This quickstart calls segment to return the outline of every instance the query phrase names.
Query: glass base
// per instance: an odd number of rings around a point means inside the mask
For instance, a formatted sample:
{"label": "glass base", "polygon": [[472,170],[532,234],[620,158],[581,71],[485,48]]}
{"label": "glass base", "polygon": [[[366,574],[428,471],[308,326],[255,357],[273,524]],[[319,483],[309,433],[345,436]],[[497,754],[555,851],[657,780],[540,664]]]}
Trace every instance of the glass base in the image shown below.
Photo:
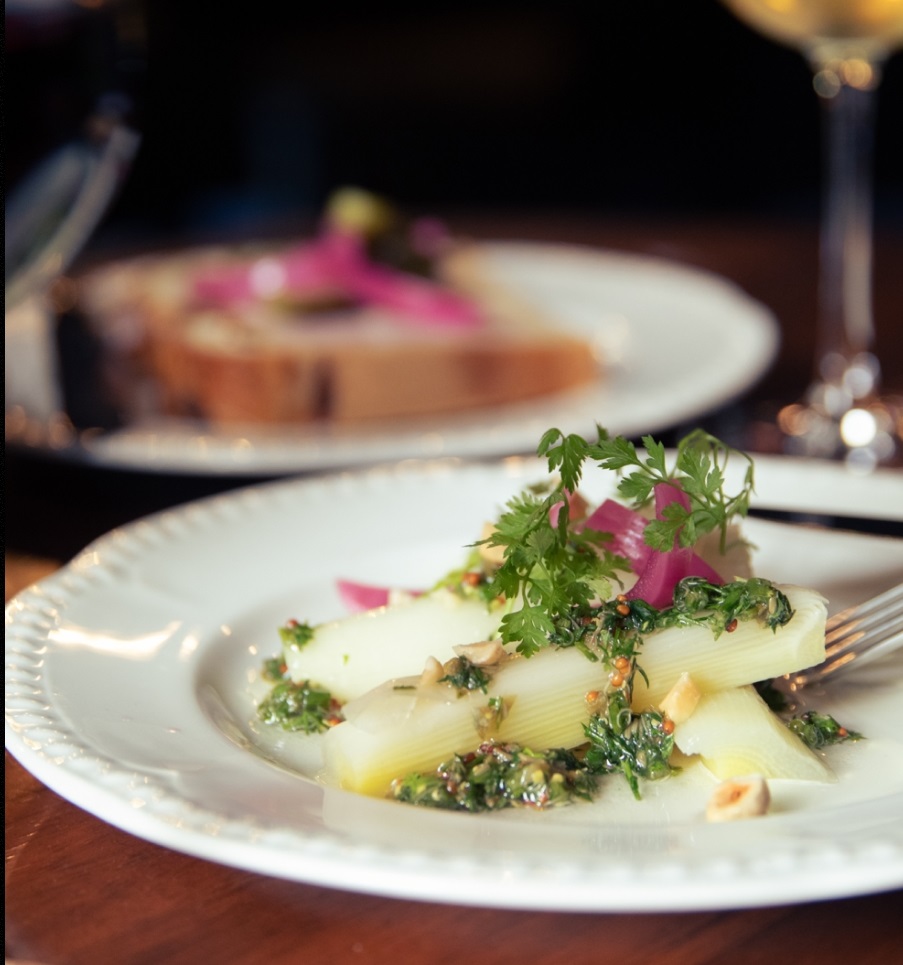
{"label": "glass base", "polygon": [[878,467],[903,465],[903,397],[873,395],[858,399],[851,398],[837,383],[816,382],[810,388],[804,401],[782,407],[777,415],[777,423],[782,435],[784,452],[795,455],[843,460],[855,471],[868,472]]}

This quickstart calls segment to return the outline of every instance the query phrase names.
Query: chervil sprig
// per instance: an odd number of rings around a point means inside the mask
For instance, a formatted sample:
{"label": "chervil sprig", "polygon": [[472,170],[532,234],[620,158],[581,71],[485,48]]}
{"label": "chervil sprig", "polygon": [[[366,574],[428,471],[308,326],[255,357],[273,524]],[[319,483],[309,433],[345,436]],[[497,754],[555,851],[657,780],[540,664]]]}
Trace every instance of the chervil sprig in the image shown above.
{"label": "chervil sprig", "polygon": [[[643,436],[641,450],[624,437],[610,437],[606,430],[597,426],[597,441],[590,443],[576,435],[565,435],[555,428],[543,434],[538,452],[548,458],[550,470],[560,470],[564,487],[572,490],[579,484],[586,460],[595,461],[599,467],[622,474],[618,487],[619,495],[635,508],[646,506],[652,499],[656,485],[663,483],[675,484],[689,497],[690,509],[677,502],[669,504],[658,519],[650,521],[644,535],[646,542],[655,549],[667,551],[677,545],[684,547],[693,545],[701,536],[716,530],[720,531],[722,552],[726,546],[727,528],[733,517],[746,517],[754,484],[754,466],[751,456],[729,446],[704,430],[696,430],[679,441],[673,467],[668,467],[665,446],[650,436]],[[733,496],[725,492],[725,471],[731,457],[743,458],[747,462],[741,491]]]}
{"label": "chervil sprig", "polygon": [[[537,451],[538,455],[547,457],[550,472],[558,472],[561,479],[561,489],[573,492],[577,490],[581,481],[583,464],[589,453],[590,444],[581,436],[574,434],[566,436],[557,429],[553,428],[546,431],[541,438]],[[608,438],[607,431],[597,426],[599,439]]]}
{"label": "chervil sprig", "polygon": [[517,642],[517,650],[528,657],[546,645],[560,618],[576,607],[587,607],[595,599],[608,597],[618,569],[623,569],[628,564],[603,547],[609,536],[590,530],[575,532],[569,525],[569,509],[563,481],[544,493],[527,491],[509,501],[488,541],[490,545],[503,546],[505,550],[504,562],[495,572],[486,589],[487,594],[522,600],[522,605],[501,620],[500,634],[503,642]]}

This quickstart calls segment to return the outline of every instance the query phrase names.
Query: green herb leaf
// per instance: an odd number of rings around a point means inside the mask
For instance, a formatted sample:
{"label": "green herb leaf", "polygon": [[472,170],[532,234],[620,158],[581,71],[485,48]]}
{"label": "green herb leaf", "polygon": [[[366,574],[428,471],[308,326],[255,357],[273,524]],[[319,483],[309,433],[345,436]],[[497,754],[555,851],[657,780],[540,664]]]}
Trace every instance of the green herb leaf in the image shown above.
{"label": "green herb leaf", "polygon": [[279,657],[275,657],[264,661],[262,672],[262,678],[271,683],[277,683],[288,678],[288,671],[287,666],[283,658]]}
{"label": "green herb leaf", "polygon": [[480,690],[486,693],[491,677],[485,670],[475,665],[465,657],[458,657],[446,664],[446,673],[438,682],[447,682],[461,692]]}
{"label": "green herb leaf", "polygon": [[672,626],[707,625],[717,639],[725,629],[729,632],[735,621],[757,620],[774,631],[788,622],[794,616],[789,598],[770,581],[760,578],[753,578],[717,585],[698,577],[687,577],[679,582],[675,588],[672,607],[661,612],[657,620],[658,627]]}
{"label": "green herb leaf", "polygon": [[281,726],[285,730],[310,734],[322,732],[342,720],[339,704],[327,690],[315,686],[308,681],[296,682],[285,680],[274,686],[266,698],[258,707],[258,717],[264,724]]}
{"label": "green herb leaf", "polygon": [[590,744],[584,756],[584,765],[591,773],[602,774],[620,772],[626,779],[636,799],[640,799],[639,779],[656,780],[667,777],[674,769],[669,761],[673,748],[673,736],[665,729],[663,716],[656,711],[648,711],[638,714],[631,713],[627,703],[611,701],[607,715],[592,715],[584,729]]}
{"label": "green herb leaf", "polygon": [[308,623],[302,622],[292,619],[278,629],[279,636],[284,646],[296,649],[300,649],[312,639],[314,635],[314,630]]}
{"label": "green herb leaf", "polygon": [[[571,492],[576,491],[582,478],[582,467],[589,449],[588,443],[583,437],[573,434],[566,436],[557,429],[551,429],[542,435],[537,451],[539,455],[547,457],[550,471],[559,473],[564,489]],[[599,428],[600,433],[605,432]]]}
{"label": "green herb leaf", "polygon": [[854,731],[850,731],[841,725],[831,716],[813,711],[809,711],[788,721],[787,725],[810,749],[818,750],[831,745],[848,741],[857,741],[863,739],[863,735]]}
{"label": "green herb leaf", "polygon": [[[665,513],[666,524],[651,523],[646,532],[647,541],[657,549],[665,551],[671,549],[676,537],[680,546],[690,546],[707,533],[720,529],[723,550],[725,546],[727,526],[734,517],[744,517],[748,514],[750,496],[754,488],[753,462],[750,456],[732,448],[710,434],[698,430],[679,440],[674,467],[668,468],[664,446],[649,436],[644,436],[642,453],[632,443],[619,437],[614,439],[600,436],[599,441],[588,447],[587,456],[596,460],[601,468],[619,472],[634,468],[619,482],[618,491],[633,506],[640,508],[649,503],[658,483],[675,484],[690,498],[690,511],[674,503]],[[747,461],[742,489],[734,496],[724,492],[726,465],[733,456]]]}
{"label": "green herb leaf", "polygon": [[517,651],[528,657],[545,647],[555,627],[554,623],[544,605],[525,603],[521,608],[503,616],[500,627],[500,637],[505,642],[517,641]]}
{"label": "green herb leaf", "polygon": [[[625,563],[604,547],[611,535],[588,530],[576,534],[568,526],[567,495],[563,480],[543,495],[527,491],[508,501],[489,543],[505,548],[504,562],[494,573],[486,588],[487,595],[522,601],[522,607],[502,618],[500,634],[503,642],[516,642],[518,651],[528,656],[545,646],[558,618],[592,599],[610,595],[611,582]],[[554,506],[559,506],[558,525],[553,525],[550,514]],[[560,444],[569,451],[573,437],[569,437]]]}

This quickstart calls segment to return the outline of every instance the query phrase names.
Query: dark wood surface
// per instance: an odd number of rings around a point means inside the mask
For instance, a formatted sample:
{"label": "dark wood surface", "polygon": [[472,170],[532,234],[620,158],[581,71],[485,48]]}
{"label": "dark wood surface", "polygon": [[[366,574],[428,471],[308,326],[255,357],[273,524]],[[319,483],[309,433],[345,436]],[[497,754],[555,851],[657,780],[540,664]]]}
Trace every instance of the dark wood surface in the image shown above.
{"label": "dark wood surface", "polygon": [[[217,865],[159,847],[109,826],[50,792],[7,754],[6,765],[6,959],[48,965],[131,965],[163,963],[244,963],[523,962],[684,965],[759,963],[775,955],[796,965],[890,965],[902,959],[903,892],[761,909],[683,914],[565,914],[472,909],[370,896],[343,891],[292,883]],[[782,328],[782,345],[777,363],[752,391],[719,412],[701,414],[700,421],[731,432],[753,449],[772,449],[776,440],[766,421],[777,404],[794,400],[804,389],[810,373],[815,303],[817,236],[812,224],[707,219],[703,222],[614,223],[547,216],[492,218],[462,218],[462,226],[475,235],[579,242],[663,256],[724,274],[775,311]],[[145,513],[249,481],[114,472],[62,464],[39,453],[9,448],[6,459],[6,597],[65,561],[95,536]],[[903,234],[880,236],[876,264],[876,322],[887,387],[903,393]]]}

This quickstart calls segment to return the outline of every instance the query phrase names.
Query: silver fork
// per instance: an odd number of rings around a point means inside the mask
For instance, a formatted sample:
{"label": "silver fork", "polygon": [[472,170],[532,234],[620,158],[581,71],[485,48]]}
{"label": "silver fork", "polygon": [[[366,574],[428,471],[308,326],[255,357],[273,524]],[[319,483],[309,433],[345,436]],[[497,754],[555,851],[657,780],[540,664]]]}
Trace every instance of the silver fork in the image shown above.
{"label": "silver fork", "polygon": [[827,683],[836,679],[849,670],[886,655],[903,646],[903,582],[869,600],[839,612],[829,619],[826,626],[826,658],[820,665],[785,676],[787,681],[794,691],[818,682]]}

